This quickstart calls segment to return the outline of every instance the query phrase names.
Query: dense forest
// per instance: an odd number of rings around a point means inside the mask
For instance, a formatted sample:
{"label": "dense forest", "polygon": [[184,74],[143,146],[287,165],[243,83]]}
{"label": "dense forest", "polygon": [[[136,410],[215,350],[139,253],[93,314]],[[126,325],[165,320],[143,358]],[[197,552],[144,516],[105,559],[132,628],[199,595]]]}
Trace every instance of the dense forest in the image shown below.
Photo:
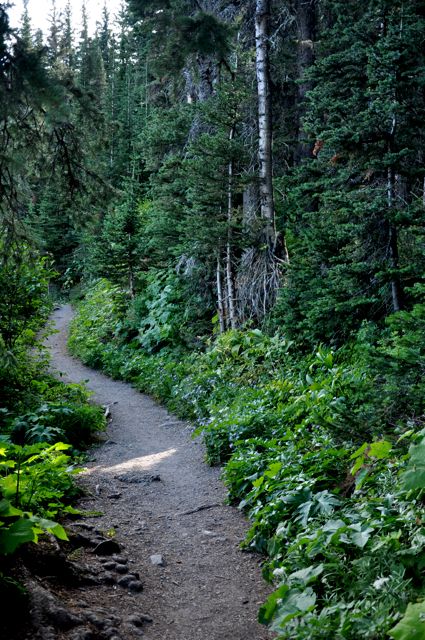
{"label": "dense forest", "polygon": [[[76,30],[70,5],[61,13],[53,2],[47,39],[33,29],[27,7],[18,30],[10,28],[7,3],[0,3],[0,486],[0,553],[10,564],[17,549],[46,531],[66,538],[60,522],[77,491],[65,469],[104,421],[82,388],[57,382],[49,375],[39,336],[54,300],[71,299],[77,306],[69,347],[83,361],[156,397],[176,414],[191,420],[206,441],[208,462],[222,465],[230,501],[246,511],[251,522],[244,548],[264,553],[263,573],[275,590],[258,614],[283,640],[425,638],[425,528],[423,521],[425,478],[424,383],[425,361],[425,0],[128,0],[115,20],[105,8],[94,35],[89,34],[86,9]],[[11,592],[6,570],[0,574],[0,590]]]}

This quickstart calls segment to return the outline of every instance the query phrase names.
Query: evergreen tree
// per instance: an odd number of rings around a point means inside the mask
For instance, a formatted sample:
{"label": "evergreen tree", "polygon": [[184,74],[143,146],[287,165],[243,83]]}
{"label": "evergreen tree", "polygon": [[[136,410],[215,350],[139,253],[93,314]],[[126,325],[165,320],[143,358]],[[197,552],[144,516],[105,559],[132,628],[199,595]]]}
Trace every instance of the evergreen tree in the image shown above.
{"label": "evergreen tree", "polygon": [[286,323],[310,339],[343,339],[366,318],[378,320],[403,307],[410,300],[404,286],[414,282],[423,268],[422,258],[414,249],[419,262],[412,263],[410,252],[419,240],[417,233],[422,215],[420,200],[423,182],[421,163],[423,139],[424,98],[422,89],[424,64],[422,42],[424,23],[424,3],[381,0],[369,0],[363,7],[347,6],[333,0],[323,4],[330,27],[323,34],[318,59],[312,74],[316,87],[310,93],[306,127],[316,140],[313,159],[300,170],[299,177],[289,183],[288,213],[294,222],[296,238],[294,262],[288,286],[283,293]]}

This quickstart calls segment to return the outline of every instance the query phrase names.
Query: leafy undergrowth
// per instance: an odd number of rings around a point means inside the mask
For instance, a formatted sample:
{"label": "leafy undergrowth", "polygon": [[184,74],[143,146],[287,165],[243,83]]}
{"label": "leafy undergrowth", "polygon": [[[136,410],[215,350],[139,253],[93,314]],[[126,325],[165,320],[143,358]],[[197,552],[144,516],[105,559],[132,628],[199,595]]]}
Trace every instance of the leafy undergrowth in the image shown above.
{"label": "leafy undergrowth", "polygon": [[130,332],[122,292],[105,281],[99,281],[88,293],[73,324],[69,348],[89,365],[102,368],[111,376],[129,381],[163,401],[175,413],[193,420],[204,435],[209,463],[224,463],[224,476],[230,500],[246,510],[252,523],[243,546],[265,553],[264,576],[275,585],[275,591],[259,611],[260,620],[278,632],[279,638],[296,640],[363,639],[376,640],[391,637],[397,640],[425,637],[424,611],[425,527],[422,521],[425,480],[425,433],[422,429],[423,387],[421,382],[422,352],[411,351],[423,324],[423,309],[395,316],[384,341],[373,344],[367,327],[351,347],[337,352],[321,346],[311,355],[300,355],[282,335],[268,336],[258,330],[230,331],[218,337],[202,352],[189,353],[163,344],[156,352],[141,347],[141,339]]}
{"label": "leafy undergrowth", "polygon": [[[36,334],[51,307],[47,303],[44,312],[15,336],[12,347],[5,349],[5,343],[0,334],[0,353],[6,357],[0,358],[0,564],[0,594],[8,592],[8,607],[17,604],[23,613],[25,589],[12,578],[15,561],[24,544],[38,543],[40,537],[49,534],[61,540],[67,540],[66,531],[60,523],[64,517],[78,513],[72,505],[79,493],[74,480],[83,450],[96,439],[96,434],[105,428],[104,409],[90,404],[88,392],[81,385],[65,384],[49,375],[47,356]],[[2,624],[11,618],[5,617]]]}

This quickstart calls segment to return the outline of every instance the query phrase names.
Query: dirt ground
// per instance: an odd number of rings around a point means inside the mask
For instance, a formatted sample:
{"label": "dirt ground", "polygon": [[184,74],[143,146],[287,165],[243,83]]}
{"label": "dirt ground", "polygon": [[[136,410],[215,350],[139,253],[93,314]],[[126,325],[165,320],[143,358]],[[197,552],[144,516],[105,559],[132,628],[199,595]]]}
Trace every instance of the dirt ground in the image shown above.
{"label": "dirt ground", "polygon": [[[191,438],[191,426],[178,420],[148,397],[139,393],[128,384],[115,381],[86,367],[66,353],[67,329],[73,313],[69,305],[54,312],[53,320],[59,332],[47,339],[54,369],[62,373],[62,379],[74,382],[85,381],[93,393],[93,400],[110,408],[111,420],[105,442],[93,450],[87,470],[80,479],[87,491],[79,507],[94,514],[75,523],[73,531],[82,544],[75,554],[95,578],[92,584],[68,588],[57,587],[52,594],[68,613],[60,631],[53,625],[46,627],[43,638],[67,638],[77,640],[104,638],[129,640],[142,636],[148,640],[265,640],[273,636],[256,621],[259,604],[267,597],[268,589],[261,576],[260,560],[257,556],[241,551],[239,545],[247,528],[247,522],[238,510],[224,504],[225,492],[218,469],[209,467],[204,461],[203,444]],[[93,552],[94,544],[106,538],[118,542],[119,548],[107,550],[108,556]]]}

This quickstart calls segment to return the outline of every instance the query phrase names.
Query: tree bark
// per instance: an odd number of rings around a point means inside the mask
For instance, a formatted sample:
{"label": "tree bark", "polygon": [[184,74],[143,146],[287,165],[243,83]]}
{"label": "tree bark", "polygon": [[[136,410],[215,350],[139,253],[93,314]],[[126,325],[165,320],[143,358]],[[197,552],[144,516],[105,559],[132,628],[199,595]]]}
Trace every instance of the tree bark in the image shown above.
{"label": "tree bark", "polygon": [[312,82],[305,79],[306,70],[315,62],[314,43],[317,36],[317,0],[296,0],[296,8],[298,40],[297,61],[297,74],[300,81],[298,85],[297,102],[297,131],[298,143],[295,152],[295,164],[299,164],[302,160],[311,156],[311,146],[304,138],[303,125],[303,121],[305,114],[305,100],[307,92],[312,88]]}
{"label": "tree bark", "polygon": [[399,312],[403,307],[403,292],[399,277],[396,272],[399,267],[399,262],[398,239],[397,229],[390,219],[392,210],[395,202],[396,180],[395,172],[393,167],[389,167],[387,175],[387,203],[389,219],[388,224],[388,250],[390,261],[390,267],[393,272],[391,278],[391,288],[393,312]]}
{"label": "tree bark", "polygon": [[[237,325],[237,317],[235,301],[235,295],[233,278],[232,255],[232,235],[233,213],[233,186],[234,166],[233,159],[230,159],[228,166],[228,182],[227,205],[227,236],[226,259],[226,280],[230,328],[235,329]],[[235,132],[235,127],[232,125],[229,135],[229,141],[232,142]]]}
{"label": "tree bark", "polygon": [[256,67],[258,102],[259,170],[260,202],[261,217],[264,221],[264,231],[267,244],[274,256],[288,263],[288,256],[283,235],[279,237],[276,232],[273,184],[272,124],[271,84],[270,77],[269,46],[269,31],[271,0],[256,0],[255,29],[256,53]]}
{"label": "tree bark", "polygon": [[220,257],[218,254],[217,259],[216,275],[217,297],[217,301],[218,313],[219,321],[220,333],[224,333],[226,329],[226,324],[225,311],[223,299],[222,279],[221,270]]}

